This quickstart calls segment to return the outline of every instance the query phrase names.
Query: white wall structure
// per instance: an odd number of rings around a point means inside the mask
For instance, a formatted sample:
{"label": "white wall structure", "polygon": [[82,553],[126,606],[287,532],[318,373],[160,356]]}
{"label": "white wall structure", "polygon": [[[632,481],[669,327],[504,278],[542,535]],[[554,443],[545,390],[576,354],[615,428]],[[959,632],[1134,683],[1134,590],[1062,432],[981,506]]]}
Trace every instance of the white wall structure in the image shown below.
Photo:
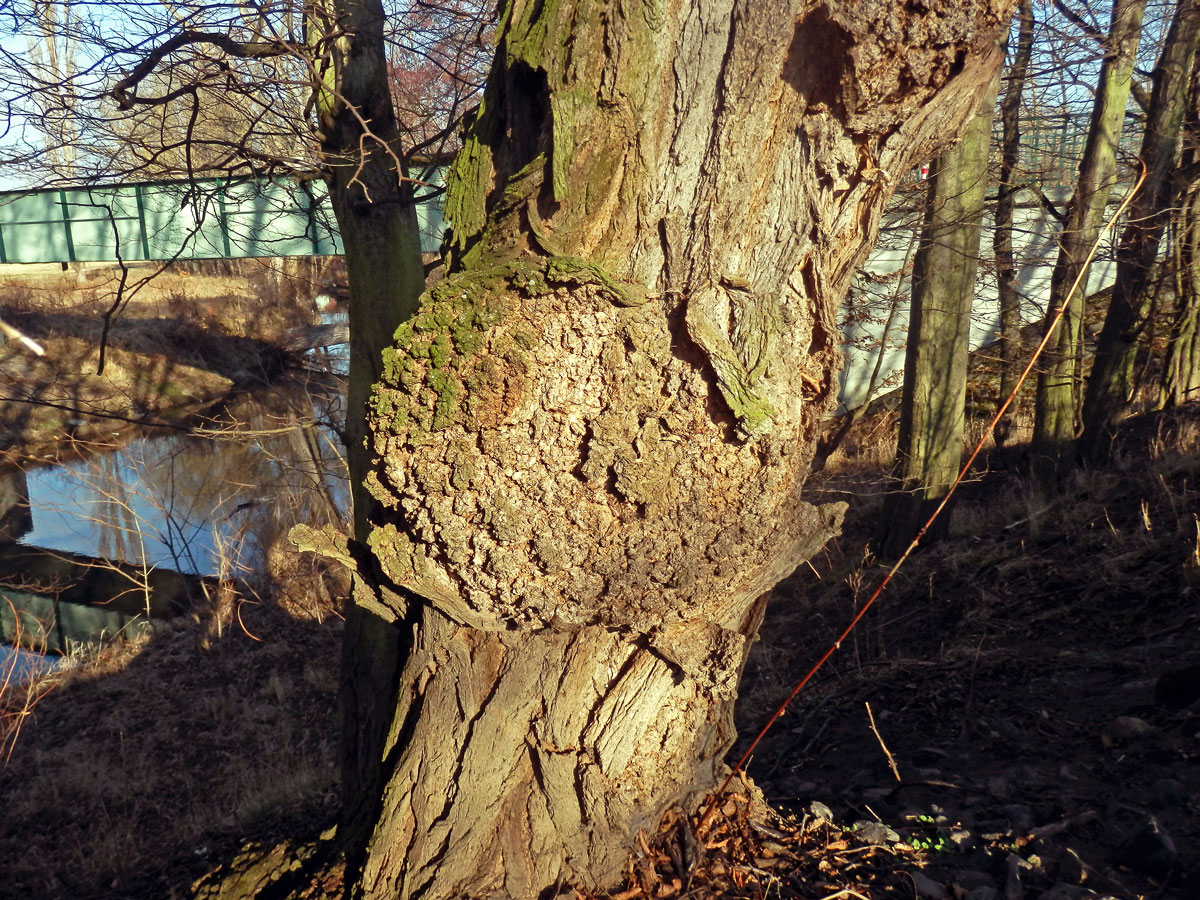
{"label": "white wall structure", "polygon": [[[842,311],[846,363],[840,378],[842,407],[850,410],[901,386],[908,327],[911,274],[898,278],[915,251],[913,226],[889,226],[865,265]],[[1039,321],[1044,315],[1049,295],[1051,275],[1058,253],[1057,236],[1061,226],[1039,201],[1020,203],[1014,214],[1013,252],[1018,269],[1018,288],[1025,323]],[[985,218],[979,272],[972,315],[971,350],[995,342],[999,328],[999,308],[991,241],[994,228],[991,218]],[[1115,278],[1114,237],[1110,235],[1089,271],[1089,294],[1110,286]],[[890,275],[890,280],[874,287],[874,292],[868,297],[867,286]],[[867,396],[877,364],[879,369],[871,396]],[[891,301],[898,304],[895,314],[887,321]],[[1066,197],[1061,193],[1051,199],[1064,205]],[[919,229],[919,215],[914,215],[915,225]]]}

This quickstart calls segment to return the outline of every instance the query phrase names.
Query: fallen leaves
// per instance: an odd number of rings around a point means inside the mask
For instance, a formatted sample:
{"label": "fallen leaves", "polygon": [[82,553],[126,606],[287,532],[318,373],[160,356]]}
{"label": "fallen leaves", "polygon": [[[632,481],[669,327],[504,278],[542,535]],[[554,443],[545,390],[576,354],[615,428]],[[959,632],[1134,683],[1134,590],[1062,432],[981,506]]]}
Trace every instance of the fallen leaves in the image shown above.
{"label": "fallen leaves", "polygon": [[852,829],[843,829],[832,822],[820,804],[798,817],[775,812],[747,792],[730,793],[705,814],[706,805],[690,816],[673,809],[667,812],[654,835],[638,834],[636,854],[629,860],[625,884],[614,892],[600,896],[576,890],[576,900],[690,900],[780,897],[858,898],[865,900],[890,894],[901,884],[913,884],[905,871],[921,864],[914,851],[905,843],[882,845],[859,838]]}

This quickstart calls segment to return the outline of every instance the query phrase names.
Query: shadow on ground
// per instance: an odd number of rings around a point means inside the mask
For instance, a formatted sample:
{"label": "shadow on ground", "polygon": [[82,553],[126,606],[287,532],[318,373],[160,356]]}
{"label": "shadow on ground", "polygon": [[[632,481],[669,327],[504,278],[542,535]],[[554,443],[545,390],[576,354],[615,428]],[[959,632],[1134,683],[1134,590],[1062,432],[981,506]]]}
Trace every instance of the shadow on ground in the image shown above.
{"label": "shadow on ground", "polygon": [[0,770],[0,859],[5,860],[0,895],[23,898],[144,898],[173,896],[251,839],[269,842],[329,825],[336,816],[338,722],[336,693],[340,632],[337,622],[292,617],[275,606],[244,603],[229,612],[219,633],[211,616],[205,625],[187,620],[157,627],[152,635],[122,648],[116,647],[66,673],[36,703],[22,724],[9,763]]}
{"label": "shadow on ground", "polygon": [[[968,898],[1193,897],[1200,892],[1200,598],[1200,405],[1137,418],[1125,425],[1111,467],[1075,471],[1061,493],[1037,490],[1021,473],[1020,454],[994,455],[990,466],[962,491],[950,539],[915,553],[870,613],[759,747],[748,770],[774,805],[800,810],[823,801],[843,823],[882,823],[901,841],[929,850],[925,874],[938,883],[920,895]],[[850,620],[886,571],[867,553],[885,486],[878,473],[842,463],[809,486],[815,500],[850,499],[844,534],[778,591],[747,672],[738,722],[743,745]]]}

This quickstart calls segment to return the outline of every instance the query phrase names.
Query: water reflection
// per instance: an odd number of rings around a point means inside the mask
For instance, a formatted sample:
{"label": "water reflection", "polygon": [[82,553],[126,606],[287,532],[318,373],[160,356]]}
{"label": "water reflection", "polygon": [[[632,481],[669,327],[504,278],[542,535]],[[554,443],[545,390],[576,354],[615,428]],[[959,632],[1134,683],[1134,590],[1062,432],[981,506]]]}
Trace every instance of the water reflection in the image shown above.
{"label": "water reflection", "polygon": [[[30,636],[41,630],[42,640],[29,642],[53,652],[67,652],[72,642],[97,640],[137,625],[135,620],[179,610],[189,592],[208,588],[193,576],[234,577],[254,588],[269,572],[271,554],[297,521],[319,526],[342,521],[350,503],[339,433],[344,414],[344,380],[327,372],[296,372],[272,385],[237,399],[196,429],[150,432],[116,451],[56,467],[0,473],[0,640],[12,642],[18,630]],[[0,673],[12,661],[0,654]]]}
{"label": "water reflection", "polygon": [[334,423],[340,422],[342,400],[338,381],[297,376],[240,399],[196,433],[160,432],[141,437],[120,450],[83,461],[27,472],[27,493],[33,527],[21,539],[27,545],[94,555],[149,567],[165,566],[186,574],[252,576],[263,571],[264,553],[296,521],[323,524],[340,520],[348,502],[344,463]]}
{"label": "water reflection", "polygon": [[0,543],[15,541],[29,532],[32,528],[32,519],[28,499],[28,489],[26,473],[19,468],[6,472],[0,472]]}

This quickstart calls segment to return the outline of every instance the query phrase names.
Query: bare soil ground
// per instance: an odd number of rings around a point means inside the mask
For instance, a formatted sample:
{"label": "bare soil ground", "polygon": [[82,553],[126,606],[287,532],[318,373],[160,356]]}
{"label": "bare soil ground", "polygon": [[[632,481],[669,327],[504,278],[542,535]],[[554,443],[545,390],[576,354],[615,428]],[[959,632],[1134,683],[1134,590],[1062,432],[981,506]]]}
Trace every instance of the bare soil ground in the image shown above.
{"label": "bare soil ground", "polygon": [[[337,809],[337,746],[340,726],[336,706],[340,630],[338,618],[301,597],[299,603],[238,602],[197,622],[186,620],[161,625],[133,642],[115,644],[24,691],[12,684],[0,694],[0,860],[0,898],[164,898],[190,895],[189,885],[252,837],[271,842],[333,823]],[[296,583],[311,585],[321,574],[297,560]]]}
{"label": "bare soil ground", "polygon": [[[904,843],[924,849],[923,872],[936,886],[895,883],[897,896],[964,897],[1200,897],[1200,437],[1200,406],[1128,420],[1110,467],[1071,472],[1059,492],[1037,488],[1021,472],[1023,451],[997,452],[962,493],[950,539],[914,554],[868,615],[757,749],[748,771],[778,808],[804,811],[818,800],[844,825],[884,824]],[[833,641],[880,581],[886,569],[866,553],[885,488],[878,468],[842,461],[811,486],[813,497],[851,501],[844,533],[825,553],[778,590],[744,683],[741,731],[750,735]]]}

